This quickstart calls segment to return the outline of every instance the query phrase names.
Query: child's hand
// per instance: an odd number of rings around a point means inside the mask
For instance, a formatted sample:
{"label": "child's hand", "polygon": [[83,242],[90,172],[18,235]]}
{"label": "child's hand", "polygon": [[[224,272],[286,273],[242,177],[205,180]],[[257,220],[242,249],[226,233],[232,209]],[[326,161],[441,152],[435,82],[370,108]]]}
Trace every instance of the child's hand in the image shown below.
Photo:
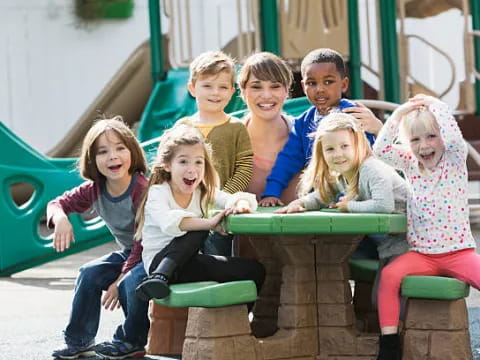
{"label": "child's hand", "polygon": [[380,119],[378,119],[368,107],[359,102],[355,102],[356,107],[351,107],[343,109],[343,112],[352,115],[357,121],[361,129],[367,132],[374,134],[378,134],[383,125]]}
{"label": "child's hand", "polygon": [[208,219],[209,223],[209,228],[214,231],[218,232],[223,235],[227,235],[224,230],[221,224],[222,221],[224,217],[228,215],[230,209],[225,209],[214,216]]}
{"label": "child's hand", "polygon": [[237,214],[246,213],[250,213],[251,211],[250,203],[247,200],[241,199],[239,200],[238,200],[234,207],[230,209],[227,212],[226,216],[230,214]]}
{"label": "child's hand", "polygon": [[417,94],[412,98],[408,101],[414,101],[420,106],[427,106],[431,105],[431,104],[439,101],[438,99],[432,96],[427,95],[423,94]]}
{"label": "child's hand", "polygon": [[336,208],[343,212],[348,212],[348,200],[346,196],[341,196],[338,201],[335,205]]}
{"label": "child's hand", "polygon": [[294,201],[289,204],[289,205],[279,209],[274,212],[274,213],[287,214],[292,213],[305,212],[306,210],[302,202],[298,201]]}
{"label": "child's hand", "polygon": [[[427,105],[426,101],[427,102],[432,100],[428,99],[427,98],[426,100],[427,96],[420,94],[412,98],[411,98],[406,102],[398,107],[397,108],[392,115],[396,115],[399,121],[401,118],[409,113],[414,110]],[[427,97],[430,98],[432,97]]]}
{"label": "child's hand", "polygon": [[57,252],[62,252],[70,247],[70,243],[75,240],[73,235],[73,231],[72,226],[66,215],[62,214],[54,218],[54,223],[55,225],[53,237],[53,246]]}
{"label": "child's hand", "polygon": [[104,295],[102,299],[102,305],[106,310],[110,310],[112,311],[116,309],[116,308],[120,308],[120,303],[118,297],[118,289],[117,287],[118,281],[116,281],[110,285]]}
{"label": "child's hand", "polygon": [[259,206],[264,207],[283,206],[284,206],[284,204],[279,198],[271,196],[263,198],[259,203]]}

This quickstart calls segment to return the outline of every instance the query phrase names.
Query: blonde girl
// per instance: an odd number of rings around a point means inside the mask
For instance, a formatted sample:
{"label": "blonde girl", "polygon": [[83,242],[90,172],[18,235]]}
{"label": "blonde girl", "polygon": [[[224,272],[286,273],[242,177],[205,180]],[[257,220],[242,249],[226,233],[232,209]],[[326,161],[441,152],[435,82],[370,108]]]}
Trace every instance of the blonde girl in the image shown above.
{"label": "blonde girl", "polygon": [[[369,143],[362,130],[360,130],[355,119],[350,115],[342,113],[331,113],[322,120],[315,134],[312,159],[302,176],[298,192],[301,197],[277,212],[288,213],[318,209],[326,207],[336,208],[343,212],[352,212],[389,213],[401,210],[405,203],[406,185],[400,176],[391,168],[373,157]],[[315,190],[309,193],[311,189]]]}
{"label": "blonde girl", "polygon": [[[137,289],[137,295],[144,299],[159,298],[165,297],[170,293],[169,284],[173,283],[210,280],[221,282],[237,280],[254,280],[259,291],[265,276],[263,266],[254,260],[199,254],[210,229],[223,232],[220,222],[227,214],[249,212],[256,209],[257,203],[253,194],[245,193],[228,194],[217,189],[217,175],[212,163],[209,148],[198,130],[188,125],[177,125],[161,137],[156,161],[153,166],[147,194],[141,205],[137,216],[138,222],[137,237],[142,238],[143,250],[142,255],[146,271],[149,275]],[[209,211],[214,206],[224,209],[211,217],[207,217]]]}
{"label": "blonde girl", "polygon": [[[66,348],[54,351],[53,356],[62,359],[72,359],[77,357],[94,355],[94,351],[104,357],[114,356],[118,359],[130,356],[139,356],[145,353],[144,348],[146,343],[149,324],[147,313],[148,304],[135,297],[134,289],[145,275],[141,261],[141,244],[134,241],[134,229],[136,210],[146,189],[147,181],[143,174],[146,170],[146,161],[143,151],[131,130],[123,122],[120,116],[97,121],[85,135],[79,160],[79,172],[86,181],[82,184],[51,201],[47,207],[47,221],[49,227],[54,228],[53,247],[59,252],[67,250],[74,239],[73,228],[67,216],[72,213],[83,213],[92,207],[105,222],[120,248],[119,250],[83,265],[80,269],[76,282],[70,318],[64,333]],[[102,305],[107,309],[114,309],[122,305],[126,317],[124,324],[120,325],[111,342],[106,342],[94,347]]]}
{"label": "blonde girl", "polygon": [[[396,259],[383,269],[379,289],[379,318],[381,330],[380,347],[378,359],[401,359],[400,340],[398,334],[399,310],[399,292],[403,277],[410,275],[433,275],[453,277],[466,282],[478,289],[480,288],[480,257],[475,251],[476,244],[470,229],[467,191],[468,177],[466,162],[467,156],[467,146],[456,121],[447,105],[436,98],[419,94],[398,108],[386,122],[374,146],[374,151],[382,160],[403,172],[409,184],[407,215],[407,239],[411,250]],[[402,144],[395,141],[400,137]]]}

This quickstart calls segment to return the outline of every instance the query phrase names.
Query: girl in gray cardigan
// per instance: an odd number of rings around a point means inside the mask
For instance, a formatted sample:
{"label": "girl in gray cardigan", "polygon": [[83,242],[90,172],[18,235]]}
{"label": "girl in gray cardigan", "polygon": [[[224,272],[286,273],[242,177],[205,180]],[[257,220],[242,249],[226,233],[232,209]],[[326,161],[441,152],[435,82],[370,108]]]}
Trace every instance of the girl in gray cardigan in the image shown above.
{"label": "girl in gray cardigan", "polygon": [[[277,213],[291,213],[324,208],[336,208],[343,212],[362,213],[401,213],[405,212],[407,189],[407,184],[394,169],[374,157],[367,139],[354,118],[350,115],[342,113],[332,113],[323,119],[314,135],[315,137],[312,158],[302,177],[299,187],[299,199],[293,201],[287,206],[277,210]],[[380,260],[406,252],[408,248],[404,235],[400,236],[388,236],[377,242]],[[309,193],[311,189],[315,190]]]}

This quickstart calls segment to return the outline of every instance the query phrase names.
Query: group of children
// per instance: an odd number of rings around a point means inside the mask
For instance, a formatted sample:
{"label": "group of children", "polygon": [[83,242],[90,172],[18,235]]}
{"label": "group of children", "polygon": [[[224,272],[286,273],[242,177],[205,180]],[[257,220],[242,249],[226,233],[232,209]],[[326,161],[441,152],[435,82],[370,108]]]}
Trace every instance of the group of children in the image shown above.
{"label": "group of children", "polygon": [[[54,246],[57,251],[68,249],[74,237],[68,215],[92,208],[102,217],[121,249],[82,266],[76,281],[70,320],[64,332],[66,347],[53,353],[56,358],[69,359],[96,354],[109,360],[143,356],[149,325],[147,315],[148,299],[168,297],[171,283],[211,280],[222,282],[237,280],[253,280],[260,292],[266,272],[259,261],[231,255],[231,239],[222,228],[222,219],[230,214],[251,212],[257,208],[256,194],[245,193],[251,181],[254,155],[245,123],[223,112],[234,92],[235,69],[233,59],[220,52],[206,52],[193,61],[188,89],[197,102],[198,113],[181,120],[160,138],[156,159],[146,179],[147,165],[141,148],[131,131],[117,118],[98,121],[86,135],[79,161],[79,169],[86,182],[49,203],[47,210],[48,225],[54,228]],[[345,212],[407,213],[407,238],[389,235],[372,238],[385,265],[381,272],[378,293],[378,305],[381,330],[379,359],[401,359],[401,352],[398,328],[400,308],[399,291],[403,277],[414,274],[451,276],[480,288],[480,258],[475,252],[475,242],[470,230],[466,189],[468,180],[466,164],[467,148],[457,124],[447,106],[437,99],[419,94],[399,107],[383,126],[369,109],[341,97],[348,87],[345,65],[341,55],[330,49],[317,49],[307,55],[301,64],[302,86],[312,107],[294,120],[284,147],[279,153],[268,177],[259,205],[264,206],[284,205],[280,196],[294,176],[303,170],[299,186],[299,198],[276,211],[283,214],[330,207]],[[117,328],[112,341],[94,345],[102,306],[108,309],[122,307],[126,320]],[[284,74],[273,70],[252,85],[259,87],[261,81],[269,83],[272,94],[284,83]],[[279,106],[272,99],[257,103],[259,110],[266,112]],[[249,72],[248,60],[241,73]],[[404,180],[394,169],[403,171]]]}

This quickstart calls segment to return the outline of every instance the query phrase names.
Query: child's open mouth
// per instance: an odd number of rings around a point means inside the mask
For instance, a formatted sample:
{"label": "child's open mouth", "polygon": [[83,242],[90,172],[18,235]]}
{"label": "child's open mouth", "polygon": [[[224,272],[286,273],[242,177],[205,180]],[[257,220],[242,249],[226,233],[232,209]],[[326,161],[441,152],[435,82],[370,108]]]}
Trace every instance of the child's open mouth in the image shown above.
{"label": "child's open mouth", "polygon": [[425,161],[429,161],[433,159],[435,154],[435,152],[430,152],[432,153],[424,154],[420,154],[421,158]]}
{"label": "child's open mouth", "polygon": [[190,186],[194,184],[196,180],[197,179],[188,179],[184,178],[183,180],[186,185]]}
{"label": "child's open mouth", "polygon": [[112,165],[114,166],[109,166],[108,169],[112,171],[116,171],[120,169],[122,165]]}

